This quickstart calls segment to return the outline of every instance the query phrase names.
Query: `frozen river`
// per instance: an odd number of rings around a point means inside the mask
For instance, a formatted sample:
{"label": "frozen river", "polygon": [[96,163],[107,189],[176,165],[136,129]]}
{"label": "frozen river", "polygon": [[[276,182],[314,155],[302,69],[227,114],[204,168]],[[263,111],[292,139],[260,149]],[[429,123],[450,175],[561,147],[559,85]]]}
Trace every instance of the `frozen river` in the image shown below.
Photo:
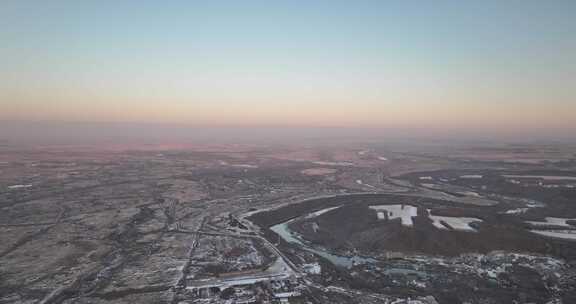
{"label": "frozen river", "polygon": [[358,256],[343,256],[334,254],[322,249],[315,248],[305,242],[296,234],[289,229],[289,224],[301,218],[311,218],[335,209],[340,207],[332,207],[321,210],[275,225],[269,228],[287,242],[298,245],[303,249],[318,255],[328,260],[335,265],[343,267],[350,268],[355,265],[377,262],[376,259]]}

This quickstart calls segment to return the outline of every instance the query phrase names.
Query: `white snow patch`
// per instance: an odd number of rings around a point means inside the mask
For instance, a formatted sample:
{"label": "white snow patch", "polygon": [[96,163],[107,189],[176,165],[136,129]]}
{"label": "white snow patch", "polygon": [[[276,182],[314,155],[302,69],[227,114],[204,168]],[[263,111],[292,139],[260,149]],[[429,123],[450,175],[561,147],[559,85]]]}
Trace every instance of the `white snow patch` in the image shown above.
{"label": "white snow patch", "polygon": [[526,212],[530,209],[528,208],[516,208],[518,209],[513,209],[502,212],[505,214],[521,214]]}
{"label": "white snow patch", "polygon": [[360,185],[372,188],[377,188],[369,184],[364,183],[362,180],[358,179],[357,181],[356,179],[356,183],[359,185]]}
{"label": "white snow patch", "polygon": [[483,175],[461,175],[460,178],[463,179],[479,179],[483,178]]}
{"label": "white snow patch", "polygon": [[8,186],[8,189],[13,190],[17,189],[28,188],[32,187],[32,185],[30,184],[22,185],[18,184],[20,185],[14,185]]}
{"label": "white snow patch", "polygon": [[434,179],[430,176],[422,176],[424,177],[419,177],[420,180],[432,180]]}
{"label": "white snow patch", "polygon": [[307,219],[310,218],[316,217],[333,210],[340,208],[342,206],[335,206],[337,207],[324,208],[326,209],[319,210],[311,213],[306,216]]}
{"label": "white snow patch", "polygon": [[314,233],[317,233],[319,229],[319,225],[315,222],[312,224],[312,228],[314,231]]}
{"label": "white snow patch", "polygon": [[576,240],[576,230],[555,230],[551,231],[539,230],[531,230],[531,232],[541,235],[549,237],[566,239],[575,240]]}
{"label": "white snow patch", "polygon": [[378,159],[382,161],[388,161],[388,158],[381,156],[379,156]]}
{"label": "white snow patch", "polygon": [[422,185],[422,186],[430,188],[437,188],[438,186],[436,184],[424,183],[420,185]]}
{"label": "white snow patch", "polygon": [[546,206],[542,203],[534,201],[528,203],[525,205],[529,208],[534,208],[542,207]]}
{"label": "white snow patch", "polygon": [[553,180],[576,180],[576,177],[572,176],[555,176],[537,175],[503,175],[503,177],[508,178],[527,178],[534,179]]}
{"label": "white snow patch", "polygon": [[303,269],[306,273],[313,274],[321,274],[321,266],[317,263],[308,263],[310,264],[305,264],[303,265]]}
{"label": "white snow patch", "polygon": [[569,227],[573,227],[566,222],[569,220],[576,220],[576,219],[563,218],[551,217],[547,217],[545,218],[546,222],[536,221],[527,221],[525,222],[535,226],[554,226]]}
{"label": "white snow patch", "polygon": [[188,289],[212,287],[216,286],[225,288],[225,287],[254,284],[258,282],[274,280],[280,280],[292,277],[294,273],[292,270],[281,257],[278,257],[272,265],[265,270],[257,273],[225,277],[201,279],[193,281],[187,288]]}
{"label": "white snow patch", "polygon": [[480,197],[482,196],[478,193],[473,191],[462,191],[458,193],[468,196]]}
{"label": "white snow patch", "polygon": [[412,217],[417,217],[417,207],[409,205],[377,205],[375,206],[370,206],[369,208],[377,211],[377,215],[379,220],[386,219],[386,213],[389,220],[400,218],[403,226],[413,226]]}
{"label": "white snow patch", "polygon": [[258,166],[257,165],[247,164],[236,164],[232,165],[233,167],[244,168],[258,168]]}
{"label": "white snow patch", "polygon": [[313,163],[318,165],[333,166],[352,166],[355,164],[348,162],[336,162],[318,161],[314,161]]}
{"label": "white snow patch", "polygon": [[477,230],[470,226],[470,223],[477,222],[482,222],[482,220],[477,218],[461,217],[436,216],[430,214],[430,209],[428,209],[429,218],[433,221],[434,226],[439,229],[449,229],[441,223],[443,222],[455,230],[468,231],[474,232]]}

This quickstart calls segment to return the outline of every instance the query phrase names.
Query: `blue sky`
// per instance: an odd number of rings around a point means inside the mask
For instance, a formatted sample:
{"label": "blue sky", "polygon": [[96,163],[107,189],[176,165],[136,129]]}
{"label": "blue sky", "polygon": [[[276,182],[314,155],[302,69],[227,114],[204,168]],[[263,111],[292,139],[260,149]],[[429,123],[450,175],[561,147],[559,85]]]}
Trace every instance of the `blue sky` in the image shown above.
{"label": "blue sky", "polygon": [[[569,112],[576,109],[573,83],[576,73],[576,1],[161,1],[3,1],[0,5],[0,63],[3,94],[3,119],[171,122],[233,124],[272,124],[370,126],[385,120],[397,125],[416,125],[421,124],[458,126],[469,123],[479,125],[492,113],[500,113],[494,120],[502,124],[519,124],[529,120],[553,126],[573,126]],[[527,114],[512,113],[521,106]],[[416,107],[423,113],[413,113]]]}

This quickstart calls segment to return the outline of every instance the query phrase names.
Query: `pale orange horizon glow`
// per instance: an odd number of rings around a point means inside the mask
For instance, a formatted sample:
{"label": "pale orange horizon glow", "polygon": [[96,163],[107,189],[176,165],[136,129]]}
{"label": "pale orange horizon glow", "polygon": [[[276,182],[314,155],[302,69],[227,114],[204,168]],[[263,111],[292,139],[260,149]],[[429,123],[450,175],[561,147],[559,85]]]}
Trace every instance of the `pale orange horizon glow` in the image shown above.
{"label": "pale orange horizon glow", "polygon": [[[0,15],[7,25],[0,29],[0,37],[6,47],[0,49],[0,120],[80,122],[124,122],[227,126],[352,127],[388,127],[468,129],[510,129],[528,133],[536,129],[555,129],[576,130],[576,40],[573,35],[576,25],[571,3],[555,4],[553,11],[546,4],[524,3],[520,11],[516,4],[484,1],[475,9],[459,3],[429,4],[375,3],[368,5],[316,3],[275,5],[229,3],[233,10],[207,4],[151,5],[144,8],[114,3],[113,7],[65,2],[60,9],[50,9],[44,4],[28,5],[18,2],[0,6]],[[37,15],[32,19],[27,15],[31,10]]]}
{"label": "pale orange horizon glow", "polygon": [[328,105],[311,102],[260,103],[256,102],[211,102],[195,103],[158,101],[138,102],[113,101],[105,102],[90,102],[86,101],[73,103],[57,102],[40,104],[30,103],[6,104],[3,108],[0,119],[9,120],[101,122],[132,122],[171,123],[212,126],[274,126],[337,127],[416,127],[431,126],[451,128],[467,127],[472,128],[493,127],[538,128],[576,128],[576,105],[571,103],[543,105],[530,103],[506,103],[488,106],[480,102],[471,102],[407,103],[336,102]]}

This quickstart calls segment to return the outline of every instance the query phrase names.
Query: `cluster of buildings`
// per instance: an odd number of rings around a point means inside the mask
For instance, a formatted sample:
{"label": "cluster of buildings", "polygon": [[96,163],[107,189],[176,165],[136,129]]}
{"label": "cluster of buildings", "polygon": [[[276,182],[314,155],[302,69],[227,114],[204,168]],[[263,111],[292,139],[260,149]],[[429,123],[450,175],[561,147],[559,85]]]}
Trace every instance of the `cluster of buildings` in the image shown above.
{"label": "cluster of buildings", "polygon": [[290,299],[302,298],[305,289],[305,285],[295,278],[287,278],[289,279],[271,280],[267,280],[255,282],[238,282],[238,284],[233,284],[218,286],[206,286],[191,288],[186,288],[182,298],[178,303],[183,304],[202,304],[234,304],[267,303],[271,304],[282,303],[290,303]]}

